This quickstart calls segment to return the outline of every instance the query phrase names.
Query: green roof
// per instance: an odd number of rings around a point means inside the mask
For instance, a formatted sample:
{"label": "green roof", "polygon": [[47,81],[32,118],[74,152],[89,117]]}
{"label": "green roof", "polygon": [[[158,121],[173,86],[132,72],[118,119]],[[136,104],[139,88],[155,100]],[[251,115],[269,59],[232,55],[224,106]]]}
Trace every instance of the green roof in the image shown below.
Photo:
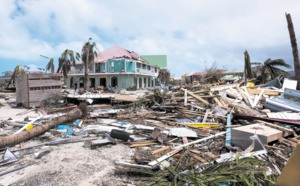
{"label": "green roof", "polygon": [[155,66],[155,65],[159,67],[161,69],[167,69],[167,56],[165,55],[140,55],[140,57],[144,59],[146,61],[150,63],[150,64]]}

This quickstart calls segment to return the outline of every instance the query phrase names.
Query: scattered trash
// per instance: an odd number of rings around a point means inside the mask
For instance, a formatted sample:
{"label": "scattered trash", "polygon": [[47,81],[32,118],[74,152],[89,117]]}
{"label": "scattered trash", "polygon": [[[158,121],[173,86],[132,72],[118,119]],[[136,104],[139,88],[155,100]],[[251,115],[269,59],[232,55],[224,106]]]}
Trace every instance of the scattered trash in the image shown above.
{"label": "scattered trash", "polygon": [[51,152],[50,150],[48,150],[38,153],[34,153],[35,159],[39,159],[43,157],[44,156],[45,156]]}
{"label": "scattered trash", "polygon": [[[273,185],[277,182],[284,184],[298,176],[297,174],[286,175],[297,170],[292,167],[299,164],[295,159],[299,147],[300,121],[300,91],[294,90],[295,82],[285,78],[279,77],[263,86],[256,86],[254,79],[245,83],[238,79],[232,84],[218,82],[207,84],[203,84],[197,81],[189,85],[184,85],[164,92],[158,91],[148,94],[126,104],[117,104],[119,96],[128,96],[128,92],[124,89],[106,95],[95,92],[67,93],[66,99],[74,99],[83,103],[77,108],[68,104],[60,97],[53,97],[47,101],[42,101],[43,109],[25,110],[16,115],[27,117],[28,121],[18,121],[12,120],[1,123],[0,147],[7,148],[4,154],[4,159],[0,162],[1,166],[21,160],[25,162],[24,154],[34,154],[33,161],[37,161],[51,152],[44,160],[54,155],[55,148],[48,150],[39,150],[43,145],[56,146],[68,143],[78,143],[82,146],[77,147],[85,150],[86,154],[99,152],[99,158],[112,158],[115,154],[105,154],[108,149],[121,145],[132,153],[126,153],[127,159],[119,159],[113,162],[115,175],[122,174],[142,180],[142,185],[215,185],[223,186],[242,183],[250,185]],[[33,138],[40,143],[27,146],[27,142]],[[40,113],[37,117],[27,116],[35,110]],[[11,152],[22,152],[20,160]],[[106,104],[98,104],[99,100],[109,99]],[[66,161],[71,161],[72,154],[68,154]],[[7,172],[26,168],[21,166]],[[3,175],[8,173],[0,172]],[[139,179],[144,177],[148,179]]]}

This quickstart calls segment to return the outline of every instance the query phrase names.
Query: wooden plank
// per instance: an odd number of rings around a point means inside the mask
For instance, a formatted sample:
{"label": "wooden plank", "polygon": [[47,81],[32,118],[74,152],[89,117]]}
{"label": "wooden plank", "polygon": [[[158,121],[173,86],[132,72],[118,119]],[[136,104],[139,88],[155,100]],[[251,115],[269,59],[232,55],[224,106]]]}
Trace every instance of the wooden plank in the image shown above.
{"label": "wooden plank", "polygon": [[174,155],[180,151],[182,150],[182,148],[178,148],[174,150],[159,158],[147,164],[151,166],[157,165],[156,164],[161,162],[166,159]]}
{"label": "wooden plank", "polygon": [[233,101],[228,98],[224,97],[221,97],[222,101],[223,100],[229,105],[235,108],[237,108],[246,113],[248,113],[252,115],[261,115],[261,113],[257,111],[252,109],[246,105],[244,104],[237,103]]}
{"label": "wooden plank", "polygon": [[237,89],[240,93],[243,98],[243,99],[246,103],[246,105],[247,103],[250,107],[251,105],[249,101],[248,98],[245,93],[241,88],[237,86],[236,89],[237,87]]}
{"label": "wooden plank", "polygon": [[184,136],[182,137],[183,143],[183,144],[187,144],[188,142],[188,140],[186,136]]}
{"label": "wooden plank", "polygon": [[230,84],[228,85],[224,85],[214,86],[210,87],[210,89],[213,93],[215,91],[226,90],[227,89],[236,87],[238,84]]}
{"label": "wooden plank", "polygon": [[[259,95],[261,91],[261,89],[259,89],[247,88],[247,92],[250,94],[255,94]],[[264,93],[265,95],[276,96],[280,94],[280,93],[275,91],[269,90],[265,90]]]}
{"label": "wooden plank", "polygon": [[207,119],[209,112],[210,114],[210,109],[207,109],[205,113],[204,117],[202,121],[202,123],[205,123]]}
{"label": "wooden plank", "polygon": [[208,152],[204,153],[212,159],[217,159],[218,157],[212,153],[210,152]]}
{"label": "wooden plank", "polygon": [[198,150],[192,149],[194,150],[189,150],[192,152],[196,154],[200,154],[199,155],[204,153]]}
{"label": "wooden plank", "polygon": [[243,87],[244,91],[245,94],[249,102],[251,107],[253,106],[253,101],[248,92],[247,88],[245,87]]}
{"label": "wooden plank", "polygon": [[[198,100],[206,105],[211,106],[211,104],[207,101],[201,98],[200,96],[196,95],[193,93],[187,90],[187,93]],[[185,91],[185,89],[181,88],[182,91]]]}
{"label": "wooden plank", "polygon": [[198,160],[202,163],[207,163],[207,161],[200,157],[196,155],[193,155],[194,158]]}
{"label": "wooden plank", "polygon": [[277,140],[287,142],[289,144],[294,147],[298,146],[297,145],[297,143],[291,141],[284,138],[280,138]]}
{"label": "wooden plank", "polygon": [[159,143],[155,142],[148,142],[150,143],[146,143],[134,144],[130,145],[130,148],[137,147],[148,146],[152,145],[156,145]]}
{"label": "wooden plank", "polygon": [[253,108],[257,105],[261,97],[264,93],[264,91],[266,90],[262,89],[258,97],[254,99],[254,101],[252,107]]}
{"label": "wooden plank", "polygon": [[171,147],[169,146],[165,146],[159,149],[157,149],[151,152],[153,153],[150,154],[154,155],[158,154],[171,149]]}
{"label": "wooden plank", "polygon": [[[217,97],[213,97],[214,100],[218,105],[219,106],[223,108],[226,108],[219,100]],[[209,92],[209,95],[212,96],[213,96],[212,92]]]}
{"label": "wooden plank", "polygon": [[214,135],[209,136],[201,139],[190,142],[186,144],[174,147],[173,148],[173,149],[177,149],[192,145],[198,143],[203,142],[201,141],[206,141],[206,140],[214,138],[218,136],[226,134],[226,132],[221,132],[219,133],[218,133]]}

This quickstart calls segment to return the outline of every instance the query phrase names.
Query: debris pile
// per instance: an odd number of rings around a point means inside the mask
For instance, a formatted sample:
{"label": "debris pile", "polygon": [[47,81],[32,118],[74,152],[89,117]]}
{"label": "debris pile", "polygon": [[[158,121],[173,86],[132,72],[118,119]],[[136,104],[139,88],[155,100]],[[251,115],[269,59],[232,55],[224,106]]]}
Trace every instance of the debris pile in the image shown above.
{"label": "debris pile", "polygon": [[[121,145],[125,146],[130,152],[127,158],[114,159],[114,176],[125,177],[120,184],[128,183],[132,184],[163,185],[173,184],[178,185],[273,185],[278,182],[286,184],[286,180],[281,175],[286,175],[287,164],[294,165],[290,161],[298,161],[293,156],[299,155],[295,151],[300,148],[298,138],[300,121],[299,110],[300,106],[299,99],[300,91],[287,88],[283,89],[270,86],[262,87],[245,87],[242,83],[226,84],[222,83],[206,84],[193,83],[195,84],[175,88],[168,92],[164,91],[156,91],[126,105],[122,104],[101,105],[81,103],[80,106],[66,104],[60,96],[55,96],[42,102],[40,109],[33,109],[40,115],[25,122],[11,120],[1,121],[1,129],[0,146],[4,152],[4,157],[0,164],[0,176],[22,169],[26,170],[29,165],[38,163],[38,159],[46,158],[53,152],[49,150],[42,150],[42,147],[73,143],[80,144],[79,148],[85,150],[87,154],[99,150]],[[23,163],[13,169],[11,166],[20,160],[13,153],[29,150],[33,151],[35,159]],[[28,146],[33,139],[37,144]],[[289,176],[289,182],[293,181],[293,176]],[[93,159],[89,159],[90,163],[93,163]]]}

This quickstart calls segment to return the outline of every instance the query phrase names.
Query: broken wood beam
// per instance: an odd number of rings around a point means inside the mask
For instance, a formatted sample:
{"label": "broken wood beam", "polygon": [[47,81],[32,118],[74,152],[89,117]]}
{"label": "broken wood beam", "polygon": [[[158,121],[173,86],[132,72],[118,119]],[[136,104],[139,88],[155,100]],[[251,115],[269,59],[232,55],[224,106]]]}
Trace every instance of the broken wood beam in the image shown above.
{"label": "broken wood beam", "polygon": [[284,138],[279,138],[278,141],[282,142],[286,142],[292,146],[295,147],[297,146],[297,143],[296,143]]}
{"label": "broken wood beam", "polygon": [[227,89],[236,87],[238,84],[227,84],[229,85],[224,85],[214,86],[210,87],[210,89],[213,93],[215,91],[226,90]]}
{"label": "broken wood beam", "polygon": [[[218,105],[219,106],[223,108],[226,108],[226,106],[225,106],[221,103],[217,97],[213,97],[214,100]],[[213,92],[209,92],[210,97],[211,96],[215,96],[211,93]],[[219,97],[219,96],[218,95],[218,97]]]}
{"label": "broken wood beam", "polygon": [[122,162],[116,161],[115,164],[118,165],[129,167],[132,167],[142,169],[148,169],[152,170],[154,168],[151,166],[145,165],[133,164],[125,162]]}
{"label": "broken wood beam", "polygon": [[[203,99],[199,96],[195,94],[194,93],[187,90],[187,93],[201,102],[208,106],[211,106],[211,104],[207,101]],[[185,89],[181,88],[182,91],[185,91]]]}
{"label": "broken wood beam", "polygon": [[183,144],[187,144],[188,142],[188,140],[186,136],[183,136],[182,138]]}
{"label": "broken wood beam", "polygon": [[246,103],[246,105],[247,103],[250,107],[251,105],[247,96],[243,90],[238,86],[236,86],[236,88],[240,93],[243,99]]}
{"label": "broken wood beam", "polygon": [[200,157],[196,155],[193,155],[193,157],[202,163],[207,163],[207,161]]}
{"label": "broken wood beam", "polygon": [[197,140],[190,142],[186,144],[174,147],[172,148],[174,149],[178,149],[188,146],[198,143],[203,142],[201,141],[206,141],[206,140],[214,138],[218,136],[226,134],[228,132],[221,132],[216,134],[211,136],[210,136]]}
{"label": "broken wood beam", "polygon": [[[255,94],[259,95],[260,94],[262,89],[257,89],[247,88],[247,92],[250,94]],[[264,93],[265,95],[276,96],[280,94],[279,92],[270,90],[265,90]]]}
{"label": "broken wood beam", "polygon": [[178,148],[174,150],[159,158],[152,161],[153,162],[148,163],[148,165],[152,166],[156,165],[156,164],[161,162],[166,159],[174,155],[180,151],[182,150],[182,148]]}
{"label": "broken wood beam", "polygon": [[155,155],[161,153],[170,149],[172,148],[169,146],[164,146],[164,147],[157,149],[151,152],[152,155]]}

